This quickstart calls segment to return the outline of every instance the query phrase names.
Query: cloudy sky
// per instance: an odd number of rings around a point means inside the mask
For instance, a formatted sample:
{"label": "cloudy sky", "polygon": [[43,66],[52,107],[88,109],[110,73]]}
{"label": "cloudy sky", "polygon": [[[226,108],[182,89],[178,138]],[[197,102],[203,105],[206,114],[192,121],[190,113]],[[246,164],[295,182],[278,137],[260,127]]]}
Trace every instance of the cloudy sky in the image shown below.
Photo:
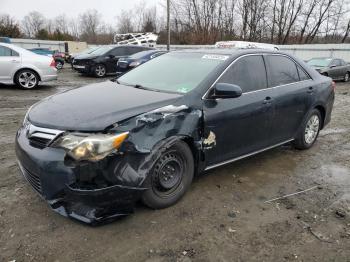
{"label": "cloudy sky", "polygon": [[[96,9],[101,13],[105,22],[112,23],[116,20],[113,19],[124,9],[128,9],[133,7],[141,1],[139,0],[0,0],[0,13],[7,13],[20,20],[28,13],[33,10],[41,12],[46,18],[51,18],[63,13],[70,17],[77,17],[81,13],[88,9]],[[166,0],[144,0],[148,6],[152,6],[158,3],[164,2]]]}

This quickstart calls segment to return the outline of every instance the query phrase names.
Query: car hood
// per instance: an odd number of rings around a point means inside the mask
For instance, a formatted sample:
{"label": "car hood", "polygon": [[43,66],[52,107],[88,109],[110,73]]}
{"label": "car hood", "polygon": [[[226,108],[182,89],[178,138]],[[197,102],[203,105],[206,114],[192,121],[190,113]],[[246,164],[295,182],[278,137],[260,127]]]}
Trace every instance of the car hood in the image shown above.
{"label": "car hood", "polygon": [[50,128],[67,131],[102,131],[113,124],[137,115],[171,104],[182,95],[157,92],[121,85],[111,81],[107,81],[98,84],[94,84],[68,91],[49,97],[34,105],[31,109],[28,115],[28,120],[34,125],[41,127]]}
{"label": "car hood", "polygon": [[74,59],[94,59],[98,57],[100,57],[93,54],[80,54],[79,56],[79,54],[75,56]]}

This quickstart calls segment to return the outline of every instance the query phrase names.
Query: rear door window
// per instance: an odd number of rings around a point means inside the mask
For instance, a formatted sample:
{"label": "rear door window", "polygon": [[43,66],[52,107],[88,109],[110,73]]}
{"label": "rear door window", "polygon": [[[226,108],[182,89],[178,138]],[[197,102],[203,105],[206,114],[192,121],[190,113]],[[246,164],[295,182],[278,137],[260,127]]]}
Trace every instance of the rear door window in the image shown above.
{"label": "rear door window", "polygon": [[2,46],[0,46],[0,57],[7,57],[12,56],[16,56],[19,54],[16,52],[11,52],[13,51],[9,48]]}
{"label": "rear door window", "polygon": [[220,83],[228,83],[237,85],[241,87],[244,94],[245,93],[255,91],[267,88],[267,82],[266,71],[264,61],[262,55],[251,55],[253,56],[248,56],[240,58],[231,66],[219,80]]}
{"label": "rear door window", "polygon": [[297,65],[289,58],[285,56],[277,55],[267,55],[266,58],[267,65],[268,71],[269,83],[270,87],[274,87],[282,85],[290,84],[299,81],[299,76],[297,68]]}

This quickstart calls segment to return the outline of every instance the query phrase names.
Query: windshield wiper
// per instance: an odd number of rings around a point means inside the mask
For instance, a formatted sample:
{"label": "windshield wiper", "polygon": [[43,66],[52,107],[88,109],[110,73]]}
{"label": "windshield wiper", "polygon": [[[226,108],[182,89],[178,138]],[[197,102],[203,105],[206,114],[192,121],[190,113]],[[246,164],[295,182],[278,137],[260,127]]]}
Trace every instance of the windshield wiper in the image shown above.
{"label": "windshield wiper", "polygon": [[130,86],[138,89],[153,91],[158,92],[162,92],[159,90],[155,89],[143,86],[144,85],[136,84],[132,84],[122,83],[122,85]]}

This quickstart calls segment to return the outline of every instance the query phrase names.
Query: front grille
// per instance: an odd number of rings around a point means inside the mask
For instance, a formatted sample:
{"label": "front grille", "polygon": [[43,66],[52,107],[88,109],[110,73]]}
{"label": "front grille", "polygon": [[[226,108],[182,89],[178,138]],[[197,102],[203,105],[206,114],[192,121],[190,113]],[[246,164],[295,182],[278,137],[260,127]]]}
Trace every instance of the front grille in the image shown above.
{"label": "front grille", "polygon": [[42,149],[46,147],[51,141],[50,139],[37,137],[32,137],[30,138],[29,139],[30,145],[37,148]]}
{"label": "front grille", "polygon": [[48,146],[50,145],[50,143],[54,141],[59,135],[63,133],[63,131],[50,129],[37,127],[31,124],[27,125],[27,135],[30,145],[36,148],[43,149]]}
{"label": "front grille", "polygon": [[73,63],[73,65],[85,65],[89,63],[91,61],[89,60],[85,60],[87,59],[81,60],[77,60],[75,59]]}
{"label": "front grille", "polygon": [[41,195],[42,195],[42,191],[40,177],[27,169],[20,164],[19,164],[22,174],[25,178],[30,184],[34,189],[35,191]]}

